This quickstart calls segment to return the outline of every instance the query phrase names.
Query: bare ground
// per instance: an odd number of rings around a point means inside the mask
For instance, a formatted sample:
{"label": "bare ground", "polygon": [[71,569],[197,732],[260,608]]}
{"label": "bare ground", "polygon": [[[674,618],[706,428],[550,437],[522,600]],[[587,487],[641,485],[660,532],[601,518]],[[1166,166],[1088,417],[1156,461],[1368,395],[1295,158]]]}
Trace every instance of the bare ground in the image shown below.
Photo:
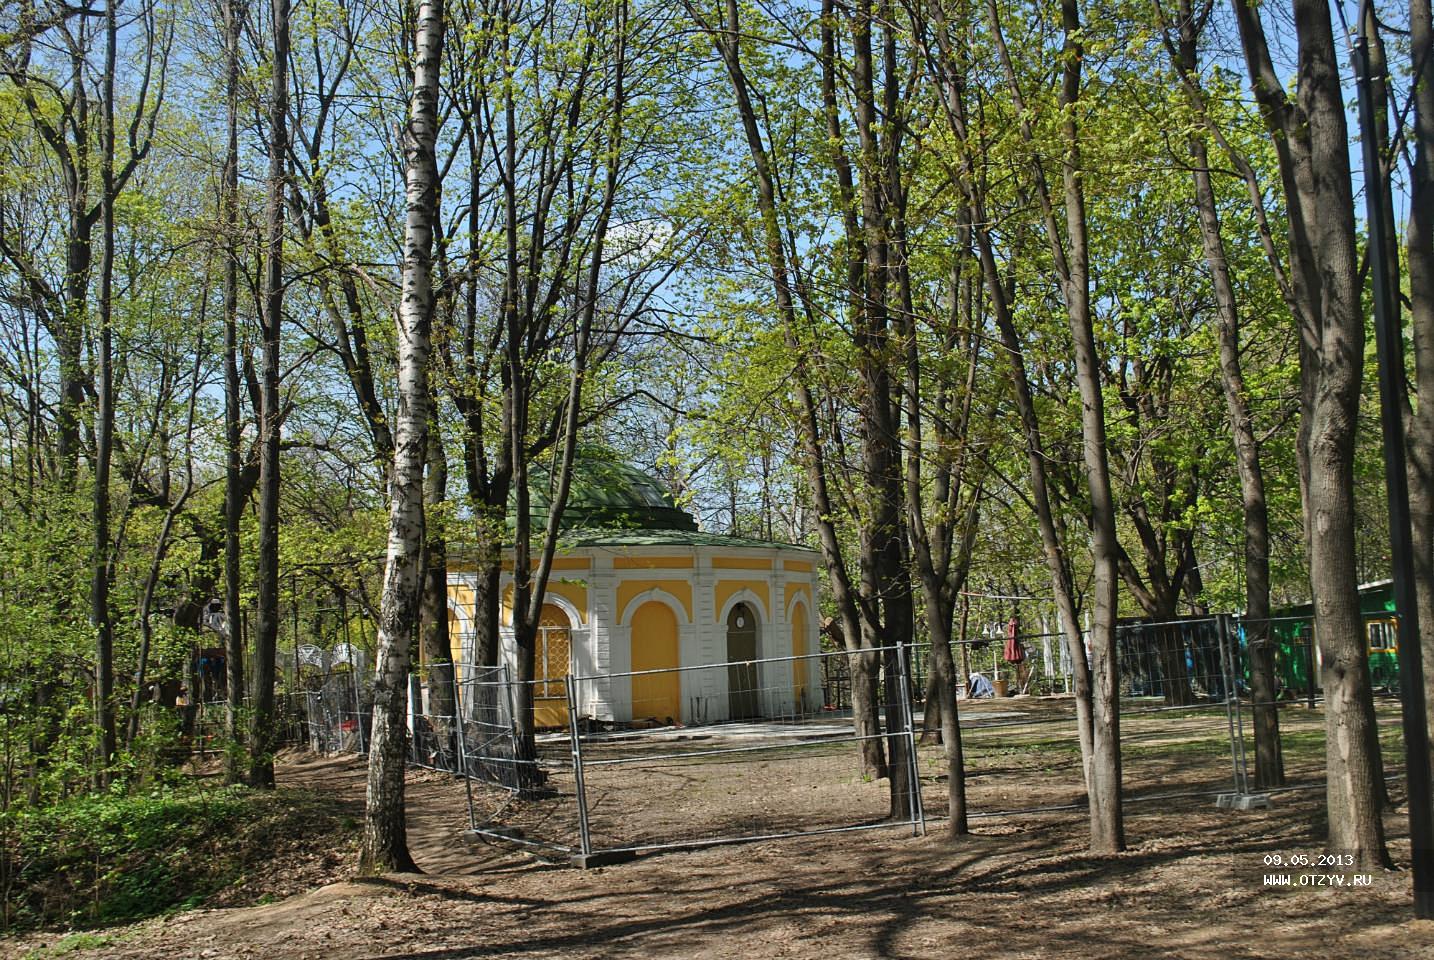
{"label": "bare ground", "polygon": [[[630,863],[583,871],[545,863],[494,845],[464,843],[465,788],[446,775],[416,772],[409,777],[410,845],[423,874],[354,882],[337,863],[325,883],[276,903],[239,908],[197,910],[106,932],[92,941],[38,934],[0,947],[7,955],[156,960],[176,957],[355,960],[380,957],[439,960],[473,957],[1077,957],[1126,958],[1360,957],[1434,960],[1434,922],[1411,920],[1406,820],[1402,804],[1385,818],[1398,870],[1376,874],[1370,887],[1263,886],[1265,855],[1317,854],[1321,796],[1312,792],[1280,794],[1272,810],[1224,814],[1205,796],[1133,803],[1127,812],[1128,853],[1100,858],[1085,853],[1084,815],[1077,811],[977,819],[973,835],[952,843],[940,822],[922,839],[898,828],[646,856]],[[1019,739],[1007,735],[973,757],[972,798],[976,809],[997,810],[1060,798],[1068,790],[1069,770],[1043,752],[1033,767]],[[723,787],[722,771],[695,784],[687,768],[660,776],[638,769],[596,806],[685,797],[686,817],[730,806],[737,789]],[[884,788],[854,774],[813,785],[804,777],[764,780],[784,821],[850,798],[863,811]],[[295,756],[280,768],[281,783],[320,789],[361,810],[365,774],[360,761]],[[934,751],[923,752],[924,792],[932,802],[943,792]],[[1158,791],[1165,769],[1152,765],[1141,775]],[[1221,768],[1216,754],[1208,762],[1212,784]]]}

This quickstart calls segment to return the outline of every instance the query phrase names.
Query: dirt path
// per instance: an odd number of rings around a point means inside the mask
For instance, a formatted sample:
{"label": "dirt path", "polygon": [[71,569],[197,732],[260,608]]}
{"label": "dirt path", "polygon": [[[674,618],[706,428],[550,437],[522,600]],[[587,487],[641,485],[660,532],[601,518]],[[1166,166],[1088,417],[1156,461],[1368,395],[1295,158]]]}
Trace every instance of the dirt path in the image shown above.
{"label": "dirt path", "polygon": [[[1309,826],[1319,797],[1286,795],[1273,810],[1234,815],[1215,812],[1207,802],[1132,811],[1128,821],[1131,851],[1100,859],[1083,853],[1084,825],[1079,816],[977,821],[976,835],[952,847],[939,833],[918,840],[894,830],[667,854],[587,872],[547,865],[496,848],[463,844],[463,786],[442,775],[419,773],[409,777],[410,846],[425,875],[333,883],[281,902],[239,909],[195,911],[116,930],[64,956],[121,960],[196,958],[457,960],[470,957],[996,958],[1061,957],[1141,958],[1346,957],[1434,960],[1434,922],[1409,921],[1408,871],[1376,876],[1372,886],[1353,889],[1262,886],[1265,854],[1318,852]],[[304,758],[284,764],[280,780],[338,794],[360,809],[365,773],[357,761]],[[60,938],[52,935],[9,944],[8,956],[49,955]],[[1387,818],[1391,836],[1402,837],[1402,811]],[[1407,840],[1394,840],[1395,857],[1407,862]]]}

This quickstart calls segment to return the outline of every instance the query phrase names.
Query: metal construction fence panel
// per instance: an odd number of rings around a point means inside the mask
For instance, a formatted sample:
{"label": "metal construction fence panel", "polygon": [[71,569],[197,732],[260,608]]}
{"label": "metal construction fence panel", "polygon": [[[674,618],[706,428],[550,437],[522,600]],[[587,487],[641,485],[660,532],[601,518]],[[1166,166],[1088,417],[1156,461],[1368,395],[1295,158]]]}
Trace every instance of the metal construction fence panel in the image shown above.
{"label": "metal construction fence panel", "polygon": [[[274,706],[274,727],[276,743],[285,744],[309,744],[310,730],[308,719],[311,713],[303,693],[284,692],[276,695]],[[194,705],[192,736],[192,747],[202,756],[221,750],[227,741],[226,731],[228,708],[227,700],[209,700]],[[240,726],[246,726],[253,699],[246,697],[240,701]]]}
{"label": "metal construction fence panel", "polygon": [[1121,721],[1120,740],[1123,775],[1129,800],[1154,799],[1180,794],[1223,791],[1241,795],[1248,792],[1247,764],[1240,732],[1244,721],[1239,702],[1240,651],[1229,616],[1180,619],[1162,623],[1139,622],[1122,625],[1117,629],[1117,659],[1121,688]]}
{"label": "metal construction fence panel", "polygon": [[[1231,645],[1229,626],[1216,617],[1175,623],[1124,625],[1117,632],[1120,749],[1125,800],[1131,803],[1182,796],[1246,792],[1234,682],[1238,654]],[[1011,684],[998,696],[993,683],[979,686],[968,679],[959,691],[958,712],[969,818],[1085,809],[1086,796],[1077,701],[1070,695],[1022,696],[1025,684]],[[948,814],[945,750],[928,733],[922,743],[922,767],[927,809],[937,818]],[[1018,663],[1002,663],[1000,669],[1009,677],[1060,679],[1060,674],[1043,674],[1046,658],[1029,652],[1029,673]],[[1052,662],[1059,669],[1061,662],[1053,651]]]}
{"label": "metal construction fence panel", "polygon": [[461,756],[464,772],[472,778],[509,791],[519,791],[540,779],[537,771],[538,757],[523,755],[520,745],[517,704],[522,699],[506,665],[489,668],[460,663],[455,670],[459,678],[457,702],[462,721]]}
{"label": "metal construction fence panel", "polygon": [[312,678],[304,694],[305,723],[310,748],[316,752],[329,754],[344,753],[366,754],[372,724],[373,692],[373,679],[361,671],[349,668]]}
{"label": "metal construction fence panel", "polygon": [[[472,834],[556,857],[583,857],[892,826],[894,791],[863,762],[866,749],[877,741],[897,780],[918,800],[897,812],[916,831],[947,812],[947,765],[925,684],[917,684],[930,650],[895,646],[865,654],[881,668],[874,683],[878,728],[862,731],[831,691],[853,691],[854,658],[844,651],[745,661],[517,680],[507,666],[461,664],[416,674],[410,695],[410,762],[463,777]],[[1319,670],[1294,659],[1311,647],[1287,644],[1275,699],[1257,704],[1252,697],[1252,656],[1284,628],[1221,616],[1120,624],[1115,638],[1123,792],[1127,804],[1249,796],[1254,793],[1256,708],[1276,710],[1288,782],[1294,788],[1316,786],[1324,774],[1322,702],[1307,678]],[[969,817],[1083,811],[1086,801],[1077,699],[1066,691],[1075,669],[1061,636],[1026,643],[1021,663],[1008,661],[1006,651],[971,650],[956,689]],[[351,671],[336,672],[306,694],[303,704],[308,745],[325,753],[363,753],[373,696]],[[1380,701],[1379,731],[1386,751],[1398,751],[1397,702]],[[988,655],[998,657],[982,690],[973,680]]]}
{"label": "metal construction fence panel", "polygon": [[[583,853],[607,853],[708,845],[742,840],[891,826],[893,810],[889,783],[862,774],[862,750],[867,741],[880,740],[896,777],[919,799],[912,711],[904,648],[890,647],[867,652],[889,668],[877,690],[884,701],[885,684],[894,684],[892,698],[880,712],[881,732],[861,733],[840,713],[802,710],[804,688],[822,674],[822,661],[849,657],[841,652],[571,678],[572,694],[592,682],[632,691],[632,715],[642,716],[658,701],[670,702],[674,694],[697,709],[674,725],[625,724],[574,726],[572,733],[579,790]],[[899,814],[916,832],[922,830],[922,811],[918,802]]]}
{"label": "metal construction fence panel", "polygon": [[[518,681],[505,665],[486,667],[460,663],[440,672],[419,670],[411,687],[409,761],[416,766],[451,772],[465,779],[470,831],[477,836],[514,843],[539,854],[583,856],[892,825],[888,782],[864,774],[862,750],[878,739],[912,802],[902,815],[918,832],[923,822],[906,651],[893,647],[866,651],[869,662],[888,671],[874,685],[882,701],[891,683],[892,699],[878,714],[878,732],[858,733],[846,711],[825,710],[813,692],[821,682],[824,661],[849,659],[840,653]],[[351,725],[363,712],[363,687],[345,678],[306,694],[306,741],[312,749],[329,754],[362,753],[367,732]]]}
{"label": "metal construction fence panel", "polygon": [[[1220,797],[1251,798],[1269,788],[1257,787],[1255,727],[1257,709],[1271,712],[1278,727],[1284,789],[1318,789],[1325,775],[1323,702],[1318,692],[1318,650],[1309,642],[1308,623],[1289,618],[1258,625],[1227,614],[1159,623],[1129,622],[1117,627],[1120,750],[1124,801],[1130,805],[1186,799],[1199,805]],[[1076,703],[1073,697],[963,697],[959,710],[969,817],[976,818],[1086,809],[1086,800]],[[1390,641],[1374,629],[1383,621],[1374,616],[1368,628],[1379,737],[1390,773],[1400,768],[1402,751],[1397,702],[1378,687],[1375,654]],[[946,812],[945,759],[939,744],[922,743],[922,764],[928,809],[938,818]],[[1261,643],[1277,644],[1282,633],[1287,638],[1275,652],[1276,688],[1273,700],[1255,700],[1251,658]]]}

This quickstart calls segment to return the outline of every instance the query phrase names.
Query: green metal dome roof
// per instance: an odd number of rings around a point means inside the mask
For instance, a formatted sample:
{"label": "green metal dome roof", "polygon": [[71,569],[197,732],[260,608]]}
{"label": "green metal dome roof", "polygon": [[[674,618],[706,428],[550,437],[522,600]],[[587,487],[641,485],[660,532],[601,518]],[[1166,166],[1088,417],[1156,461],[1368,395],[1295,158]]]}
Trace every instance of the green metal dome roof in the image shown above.
{"label": "green metal dome roof", "polygon": [[[696,531],[698,527],[693,517],[677,506],[655,478],[605,452],[579,452],[575,460],[570,492],[560,527],[565,531],[586,529]],[[554,485],[546,464],[532,463],[529,468],[529,499],[533,529],[540,530],[547,525]],[[515,505],[510,498],[510,511]]]}

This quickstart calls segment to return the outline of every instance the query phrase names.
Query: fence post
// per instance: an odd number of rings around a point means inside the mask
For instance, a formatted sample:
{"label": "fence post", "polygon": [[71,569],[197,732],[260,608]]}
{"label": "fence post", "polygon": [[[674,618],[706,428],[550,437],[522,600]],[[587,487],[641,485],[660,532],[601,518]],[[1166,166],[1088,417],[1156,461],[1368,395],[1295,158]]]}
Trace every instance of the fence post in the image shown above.
{"label": "fence post", "polygon": [[470,830],[476,828],[476,820],[474,811],[471,779],[468,774],[466,758],[466,739],[463,723],[464,710],[460,684],[457,679],[458,673],[458,663],[451,663],[451,677],[453,689],[455,718],[454,731],[457,742],[457,761],[459,774],[464,780]]}
{"label": "fence post", "polygon": [[508,664],[504,662],[501,666],[503,689],[506,698],[509,711],[507,718],[507,723],[511,735],[516,738],[517,733],[516,716],[516,702],[513,695],[513,682]]}
{"label": "fence post", "polygon": [[362,718],[362,692],[358,666],[350,646],[349,655],[350,672],[353,680],[354,694],[354,721],[360,755],[367,755],[366,735]]}
{"label": "fence post", "polygon": [[1239,693],[1239,682],[1243,674],[1242,666],[1243,662],[1240,655],[1239,632],[1234,626],[1234,618],[1227,614],[1224,618],[1225,635],[1229,638],[1232,668],[1231,691],[1234,700],[1237,740],[1239,751],[1241,778],[1241,793],[1249,793],[1249,776],[1247,752],[1245,748],[1242,705]]}
{"label": "fence post", "polygon": [[453,713],[452,733],[456,740],[456,747],[455,756],[459,773],[466,777],[466,765],[463,749],[463,717],[462,700],[458,678],[459,663],[450,660],[449,665],[449,681],[452,693]]}
{"label": "fence post", "polygon": [[421,766],[426,766],[424,752],[427,747],[420,736],[420,720],[427,719],[431,725],[431,719],[423,710],[421,687],[421,679],[411,666],[407,678],[407,709],[408,747],[407,752],[414,763]]}
{"label": "fence post", "polygon": [[1237,738],[1235,711],[1239,706],[1234,684],[1233,655],[1227,643],[1229,619],[1229,614],[1218,614],[1216,618],[1217,634],[1222,668],[1225,684],[1225,707],[1230,745],[1234,798],[1246,795],[1246,787],[1241,766],[1241,754],[1243,749],[1242,734]]}
{"label": "fence post", "polygon": [[925,834],[924,807],[921,794],[916,740],[914,734],[914,712],[912,708],[908,678],[905,644],[898,641],[898,679],[900,696],[904,705],[903,712],[908,761],[907,772],[911,793],[911,820],[913,827],[913,836],[920,836]]}
{"label": "fence post", "polygon": [[571,751],[575,780],[575,790],[578,808],[581,853],[585,860],[592,854],[581,747],[581,739],[577,722],[577,704],[573,677],[570,672],[565,678]]}

